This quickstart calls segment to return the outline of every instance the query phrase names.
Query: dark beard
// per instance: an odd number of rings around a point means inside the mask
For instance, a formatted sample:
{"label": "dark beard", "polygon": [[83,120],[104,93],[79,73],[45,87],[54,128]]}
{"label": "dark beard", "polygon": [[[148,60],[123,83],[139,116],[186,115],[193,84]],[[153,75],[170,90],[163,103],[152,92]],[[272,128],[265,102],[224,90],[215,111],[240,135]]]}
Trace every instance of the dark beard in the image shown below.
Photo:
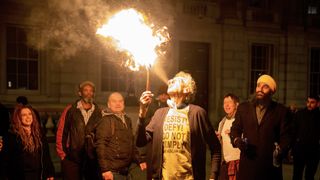
{"label": "dark beard", "polygon": [[255,99],[255,103],[261,105],[267,104],[265,103],[267,102],[265,98],[261,99]]}
{"label": "dark beard", "polygon": [[261,105],[265,105],[269,103],[271,100],[271,94],[264,94],[263,98],[259,98],[255,97],[254,100],[255,104]]}
{"label": "dark beard", "polygon": [[86,103],[88,103],[92,104],[94,102],[93,98],[83,98],[82,96],[82,100]]}

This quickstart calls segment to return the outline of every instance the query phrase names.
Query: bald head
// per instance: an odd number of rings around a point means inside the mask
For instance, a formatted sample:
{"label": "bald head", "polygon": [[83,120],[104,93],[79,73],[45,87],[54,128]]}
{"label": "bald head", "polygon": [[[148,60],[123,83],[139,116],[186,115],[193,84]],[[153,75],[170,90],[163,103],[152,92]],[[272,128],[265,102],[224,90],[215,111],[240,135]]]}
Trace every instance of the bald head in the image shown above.
{"label": "bald head", "polygon": [[114,92],[112,93],[111,93],[108,99],[108,104],[107,102],[108,107],[112,112],[116,114],[120,114],[123,113],[125,107],[124,104],[124,99],[122,95],[118,92]]}

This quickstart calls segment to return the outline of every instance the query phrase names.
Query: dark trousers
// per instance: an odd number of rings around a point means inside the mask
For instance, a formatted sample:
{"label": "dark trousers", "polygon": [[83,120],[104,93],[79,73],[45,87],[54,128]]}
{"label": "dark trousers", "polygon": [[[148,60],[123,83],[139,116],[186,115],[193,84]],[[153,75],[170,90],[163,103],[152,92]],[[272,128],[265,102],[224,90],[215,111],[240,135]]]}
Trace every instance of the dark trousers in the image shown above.
{"label": "dark trousers", "polygon": [[81,169],[81,165],[78,163],[71,161],[67,159],[65,159],[61,161],[61,167],[62,175],[64,180],[82,180]]}
{"label": "dark trousers", "polygon": [[[219,176],[218,180],[228,180],[230,179],[229,174],[230,173],[229,170],[229,166],[230,164],[224,161],[221,164],[220,169]],[[236,170],[235,174],[233,174],[231,175],[235,178],[232,179],[236,179],[237,175],[238,177],[239,170],[237,167],[236,169],[235,172]]]}
{"label": "dark trousers", "polygon": [[65,159],[61,161],[61,167],[63,178],[65,180],[82,180],[83,178],[86,180],[100,180],[102,179],[101,174],[98,167],[98,162],[95,160],[87,160],[82,163],[78,163],[67,159]]}
{"label": "dark trousers", "polygon": [[129,173],[128,175],[117,173],[119,172],[112,172],[113,176],[113,179],[116,180],[132,180],[131,176],[130,175]]}
{"label": "dark trousers", "polygon": [[320,148],[317,148],[317,146],[312,148],[302,147],[295,147],[295,148],[293,152],[293,159],[294,163],[293,174],[293,180],[302,180],[303,172],[305,168],[305,179],[308,180],[314,180],[315,173],[316,173],[319,161],[319,154]]}
{"label": "dark trousers", "polygon": [[5,179],[6,178],[5,165],[3,152],[0,152],[0,179]]}
{"label": "dark trousers", "polygon": [[147,180],[151,180],[152,178],[153,173],[152,171],[152,167],[151,169],[152,165],[152,143],[148,143],[146,146],[146,155],[147,171]]}
{"label": "dark trousers", "polygon": [[228,180],[229,179],[228,172],[228,167],[226,163],[224,162],[223,161],[220,167],[219,177],[218,180]]}

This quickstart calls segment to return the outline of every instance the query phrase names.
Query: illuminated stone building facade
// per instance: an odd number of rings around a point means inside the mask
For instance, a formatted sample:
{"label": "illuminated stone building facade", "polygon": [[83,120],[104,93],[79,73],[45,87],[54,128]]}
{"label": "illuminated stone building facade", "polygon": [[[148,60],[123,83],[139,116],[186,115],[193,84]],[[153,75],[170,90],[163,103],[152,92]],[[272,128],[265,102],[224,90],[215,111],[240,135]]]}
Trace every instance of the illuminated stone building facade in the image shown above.
{"label": "illuminated stone building facade", "polygon": [[[306,96],[311,92],[320,94],[320,6],[319,1],[281,0],[163,0],[161,1],[136,1],[136,7],[146,11],[148,15],[154,15],[153,20],[159,20],[160,25],[167,25],[171,38],[168,47],[166,58],[160,60],[159,64],[169,78],[180,70],[187,70],[195,77],[198,87],[197,103],[206,108],[212,121],[216,124],[222,115],[222,96],[230,91],[240,96],[242,101],[249,99],[254,89],[256,80],[259,74],[266,73],[271,74],[276,80],[278,84],[278,90],[273,99],[288,105],[293,102],[299,107],[303,107]],[[138,98],[145,86],[145,71],[132,72],[121,66],[115,52],[104,53],[103,43],[96,39],[94,31],[104,15],[102,10],[105,4],[105,15],[114,6],[121,7],[120,1],[111,1],[116,4],[108,4],[104,1],[63,1],[63,4],[58,1],[46,1],[42,3],[35,1],[3,0],[0,9],[0,102],[7,105],[14,104],[17,95],[25,95],[33,105],[40,109],[61,108],[75,100],[77,84],[84,80],[92,80],[96,85],[96,99],[99,104],[105,104],[107,95],[112,91],[121,91],[125,96],[134,95]],[[155,92],[162,83],[160,79],[152,69],[151,74],[151,89]]]}

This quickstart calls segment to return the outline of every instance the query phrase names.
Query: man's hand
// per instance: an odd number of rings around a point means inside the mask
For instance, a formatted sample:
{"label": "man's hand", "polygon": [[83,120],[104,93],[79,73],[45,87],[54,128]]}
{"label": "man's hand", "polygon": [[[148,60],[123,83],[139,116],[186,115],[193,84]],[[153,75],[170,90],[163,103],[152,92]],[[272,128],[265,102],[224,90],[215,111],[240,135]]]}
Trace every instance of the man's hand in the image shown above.
{"label": "man's hand", "polygon": [[222,138],[221,137],[221,134],[217,131],[215,131],[215,133],[218,139]]}
{"label": "man's hand", "polygon": [[61,158],[61,161],[65,159],[66,155],[67,154],[63,153],[60,158]]}
{"label": "man's hand", "polygon": [[103,173],[102,172],[102,176],[103,180],[113,180],[113,175],[111,171],[107,171]]}
{"label": "man's hand", "polygon": [[273,166],[276,167],[280,167],[281,165],[281,149],[278,143],[276,142],[274,143],[275,147],[273,154]]}
{"label": "man's hand", "polygon": [[146,116],[146,115],[148,108],[149,104],[152,102],[152,98],[154,95],[150,92],[152,91],[147,91],[143,92],[140,98],[140,102],[139,117],[141,118],[145,118]]}
{"label": "man's hand", "polygon": [[50,177],[48,178],[46,179],[48,180],[54,180],[54,177]]}
{"label": "man's hand", "polygon": [[140,168],[142,171],[146,169],[147,167],[147,166],[146,162],[141,163],[139,164]]}
{"label": "man's hand", "polygon": [[247,138],[242,138],[238,137],[236,138],[235,138],[234,142],[235,146],[241,150],[242,151],[246,151],[248,147],[248,145]]}

